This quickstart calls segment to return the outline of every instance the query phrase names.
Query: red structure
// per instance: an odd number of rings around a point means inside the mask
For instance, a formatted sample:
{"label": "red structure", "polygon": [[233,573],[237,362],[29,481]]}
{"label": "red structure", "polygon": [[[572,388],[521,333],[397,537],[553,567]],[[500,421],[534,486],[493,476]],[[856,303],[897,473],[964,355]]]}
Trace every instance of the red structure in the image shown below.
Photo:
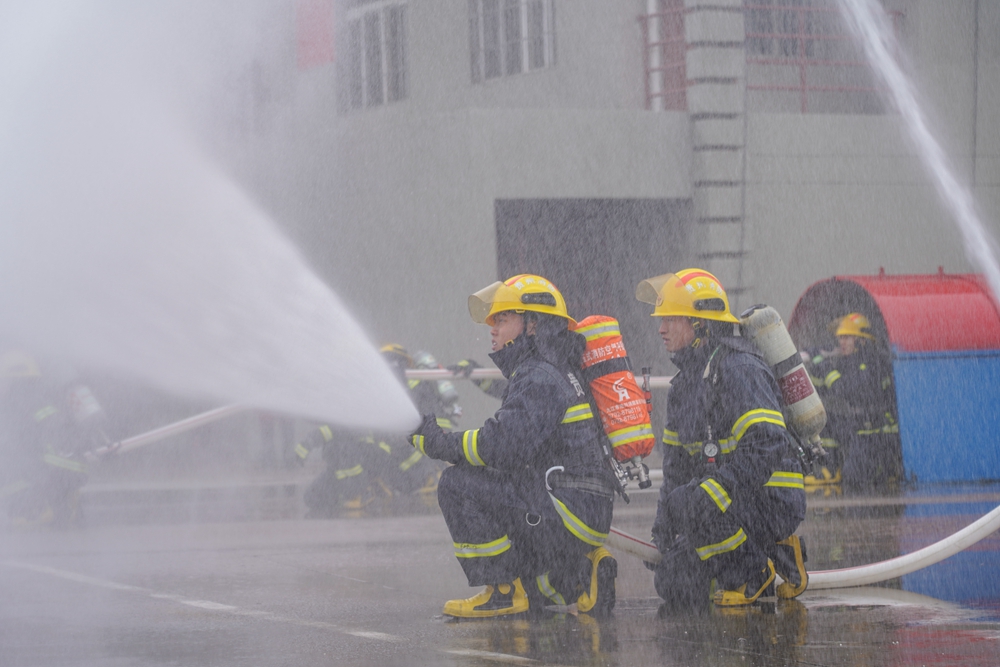
{"label": "red structure", "polygon": [[799,347],[804,348],[834,344],[827,326],[832,320],[849,312],[860,312],[869,317],[877,336],[897,352],[933,352],[967,350],[1000,350],[1000,309],[991,297],[985,280],[978,274],[945,274],[940,268],[938,274],[900,275],[886,275],[883,270],[877,276],[839,276],[816,283],[805,292],[796,306],[789,323],[789,330]]}

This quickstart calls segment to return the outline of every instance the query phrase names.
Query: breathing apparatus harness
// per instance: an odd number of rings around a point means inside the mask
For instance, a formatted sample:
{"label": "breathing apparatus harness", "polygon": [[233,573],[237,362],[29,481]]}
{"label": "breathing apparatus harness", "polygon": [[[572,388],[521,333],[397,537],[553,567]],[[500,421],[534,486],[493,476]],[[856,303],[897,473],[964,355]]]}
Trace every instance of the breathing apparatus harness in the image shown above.
{"label": "breathing apparatus harness", "polygon": [[[710,419],[719,400],[719,394],[717,387],[720,381],[720,367],[728,352],[718,353],[726,346],[722,343],[718,343],[710,355],[703,371],[702,378],[707,384],[708,401],[706,407],[706,437],[702,447],[701,456],[709,472],[713,471],[717,464],[717,458],[721,452],[721,447],[714,435]],[[804,447],[794,430],[785,428],[790,437],[792,452],[800,462],[805,470],[812,470],[815,464],[823,458],[826,454],[825,450],[815,451],[810,447]],[[786,407],[783,396],[779,392],[777,397],[783,413]]]}

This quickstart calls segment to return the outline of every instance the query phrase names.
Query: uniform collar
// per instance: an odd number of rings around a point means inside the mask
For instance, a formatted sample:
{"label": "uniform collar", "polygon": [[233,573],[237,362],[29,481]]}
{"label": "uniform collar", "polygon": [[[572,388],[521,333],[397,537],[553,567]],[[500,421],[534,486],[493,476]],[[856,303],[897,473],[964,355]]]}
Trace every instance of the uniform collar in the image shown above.
{"label": "uniform collar", "polygon": [[671,360],[679,369],[696,368],[700,370],[707,362],[709,356],[717,344],[708,340],[703,340],[702,344],[697,347],[688,346],[678,351],[672,355]]}
{"label": "uniform collar", "polygon": [[523,361],[527,357],[534,352],[534,346],[530,338],[523,333],[499,350],[488,355],[502,373],[505,378],[509,379],[517,368]]}

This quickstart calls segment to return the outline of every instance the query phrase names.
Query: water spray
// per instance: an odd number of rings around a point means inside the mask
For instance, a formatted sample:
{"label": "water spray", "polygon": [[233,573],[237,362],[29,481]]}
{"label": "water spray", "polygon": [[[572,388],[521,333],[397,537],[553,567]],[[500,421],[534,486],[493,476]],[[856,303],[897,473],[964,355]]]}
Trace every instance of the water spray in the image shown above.
{"label": "water spray", "polygon": [[995,241],[987,232],[978,216],[971,192],[955,178],[947,156],[930,129],[926,118],[918,102],[917,94],[912,83],[904,73],[894,55],[900,51],[893,31],[887,20],[881,5],[874,0],[838,0],[847,25],[862,44],[872,69],[885,85],[888,97],[902,117],[911,139],[917,147],[919,157],[930,174],[940,196],[953,213],[962,238],[967,256],[984,274],[995,299],[1000,295],[1000,265],[998,261]]}

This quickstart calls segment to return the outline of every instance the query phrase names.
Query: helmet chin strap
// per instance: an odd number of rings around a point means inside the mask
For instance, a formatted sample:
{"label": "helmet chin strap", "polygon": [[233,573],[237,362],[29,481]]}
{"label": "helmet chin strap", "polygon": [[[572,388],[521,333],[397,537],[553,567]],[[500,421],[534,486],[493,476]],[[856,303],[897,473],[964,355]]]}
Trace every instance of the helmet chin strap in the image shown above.
{"label": "helmet chin strap", "polygon": [[705,321],[699,318],[689,317],[689,320],[695,332],[695,337],[689,347],[696,349],[705,343],[708,336],[709,331]]}

